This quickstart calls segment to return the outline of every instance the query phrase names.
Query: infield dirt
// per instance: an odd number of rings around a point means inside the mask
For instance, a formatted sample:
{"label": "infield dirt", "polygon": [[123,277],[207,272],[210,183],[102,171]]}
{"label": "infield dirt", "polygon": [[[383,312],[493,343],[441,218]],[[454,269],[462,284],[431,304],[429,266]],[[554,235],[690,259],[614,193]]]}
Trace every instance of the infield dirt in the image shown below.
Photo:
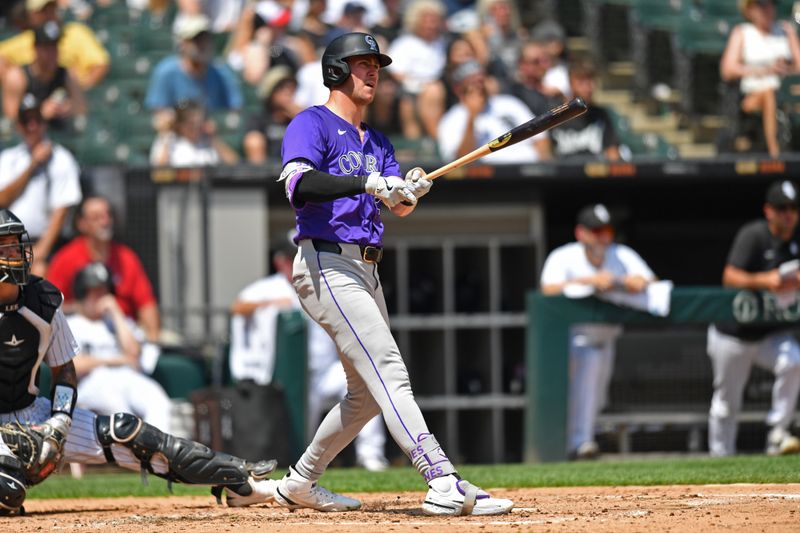
{"label": "infield dirt", "polygon": [[454,531],[548,531],[561,532],[682,531],[705,532],[709,531],[786,532],[800,530],[800,484],[770,485],[735,485],[662,486],[656,487],[598,487],[491,490],[498,496],[512,498],[517,506],[511,514],[498,517],[461,517],[439,518],[423,516],[419,510],[424,493],[386,493],[354,494],[364,503],[361,511],[336,514],[328,514],[305,510],[291,512],[275,506],[262,506],[240,509],[215,506],[212,497],[186,497],[32,500],[26,503],[27,516],[0,518],[0,531],[23,533],[49,531],[113,531],[119,533],[141,533],[146,531],[208,533],[260,531],[306,533],[382,532],[387,533]]}

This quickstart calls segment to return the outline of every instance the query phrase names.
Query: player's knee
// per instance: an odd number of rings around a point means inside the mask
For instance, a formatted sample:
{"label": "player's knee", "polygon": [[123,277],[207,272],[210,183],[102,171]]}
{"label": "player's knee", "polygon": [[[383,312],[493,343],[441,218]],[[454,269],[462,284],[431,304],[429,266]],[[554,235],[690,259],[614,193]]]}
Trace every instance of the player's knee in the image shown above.
{"label": "player's knee", "polygon": [[96,420],[96,432],[100,443],[107,446],[113,443],[127,443],[133,440],[140,432],[144,423],[142,419],[130,413],[116,413],[110,416],[98,416]]}
{"label": "player's knee", "polygon": [[26,487],[23,481],[23,466],[21,461],[15,457],[11,456],[0,456],[0,489],[0,516],[9,515],[16,512],[19,512],[26,498]]}

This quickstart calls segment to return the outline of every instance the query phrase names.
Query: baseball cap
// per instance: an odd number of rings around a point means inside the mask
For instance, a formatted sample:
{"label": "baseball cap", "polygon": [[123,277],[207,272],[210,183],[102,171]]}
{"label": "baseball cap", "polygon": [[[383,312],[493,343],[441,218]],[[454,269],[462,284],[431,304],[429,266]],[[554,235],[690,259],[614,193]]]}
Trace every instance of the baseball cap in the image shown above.
{"label": "baseball cap", "polygon": [[40,112],[41,103],[35,95],[31,93],[26,93],[21,100],[18,110],[18,115],[20,116],[28,112],[35,111]]}
{"label": "baseball cap", "polygon": [[767,191],[766,198],[766,203],[775,207],[779,207],[789,205],[798,205],[798,191],[796,185],[790,181],[786,180],[781,180],[771,184]]}
{"label": "baseball cap", "polygon": [[483,66],[478,61],[470,59],[462,63],[454,69],[452,76],[453,83],[460,83],[462,82],[471,76],[485,73]]}
{"label": "baseball cap", "polygon": [[107,266],[101,262],[93,262],[82,268],[75,276],[73,283],[73,292],[77,298],[81,299],[85,297],[88,290],[97,287],[105,287],[109,289],[109,292],[113,292],[113,282],[111,273]]}
{"label": "baseball cap", "polygon": [[346,16],[358,14],[362,14],[366,12],[366,7],[359,2],[355,2],[351,1],[346,3],[343,9],[343,12]]}
{"label": "baseball cap", "polygon": [[34,39],[35,45],[48,44],[53,44],[58,43],[62,36],[61,28],[57,22],[49,21],[34,30]]}
{"label": "baseball cap", "polygon": [[584,226],[590,229],[594,229],[613,224],[610,214],[605,205],[597,203],[585,207],[578,213],[577,220],[577,224]]}
{"label": "baseball cap", "polygon": [[550,20],[545,20],[534,27],[531,32],[531,40],[535,42],[546,42],[557,41],[562,42],[566,40],[566,34],[561,25],[554,21]]}
{"label": "baseball cap", "polygon": [[46,6],[51,3],[55,3],[57,0],[26,0],[26,10],[29,12],[36,12],[42,10]]}
{"label": "baseball cap", "polygon": [[285,65],[278,65],[269,69],[262,79],[262,80],[258,87],[257,92],[258,97],[262,100],[268,99],[279,85],[284,81],[289,80],[293,80],[294,76],[291,69]]}
{"label": "baseball cap", "polygon": [[175,38],[181,41],[189,40],[193,39],[202,33],[210,31],[210,22],[207,16],[202,14],[193,14],[179,17],[176,20],[173,29],[173,34]]}

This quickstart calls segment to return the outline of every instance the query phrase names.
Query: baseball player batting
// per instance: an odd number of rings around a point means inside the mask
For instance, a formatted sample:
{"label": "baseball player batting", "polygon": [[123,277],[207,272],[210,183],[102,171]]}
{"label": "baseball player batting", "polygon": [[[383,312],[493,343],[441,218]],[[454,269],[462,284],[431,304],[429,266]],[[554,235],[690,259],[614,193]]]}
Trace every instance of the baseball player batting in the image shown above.
{"label": "baseball player batting", "polygon": [[408,373],[388,323],[388,315],[377,267],[383,255],[381,205],[385,206],[395,215],[403,217],[412,213],[419,199],[429,191],[432,183],[421,169],[412,169],[403,180],[389,139],[361,121],[367,108],[376,95],[380,69],[390,64],[392,59],[381,53],[374,37],[364,33],[347,33],[332,41],[323,53],[322,63],[324,83],[331,93],[325,105],[311,107],[297,115],[288,127],[282,144],[283,172],[287,196],[296,213],[298,251],[293,264],[293,284],[305,311],[329,333],[337,345],[347,378],[347,395],[324,419],[307,449],[282,480],[275,482],[275,501],[291,509],[303,507],[326,511],[358,510],[360,501],[319,488],[317,482],[336,455],[355,438],[365,423],[381,412],[392,436],[430,486],[421,509],[428,515],[490,515],[508,513],[514,505],[510,500],[494,498],[461,477],[427,425],[411,391]]}
{"label": "baseball player batting", "polygon": [[[167,434],[130,413],[116,413],[110,416],[100,416],[77,407],[76,374],[73,359],[77,354],[78,348],[61,310],[62,296],[57,288],[43,279],[29,275],[32,258],[31,244],[22,222],[10,210],[2,209],[0,215],[0,425],[0,516],[22,511],[27,487],[45,480],[63,461],[87,464],[114,463],[135,470],[142,469],[173,482],[213,485],[212,491],[220,499],[223,491],[227,492],[227,505],[240,506],[271,501],[272,494],[265,479],[275,468],[275,460],[252,463],[230,455],[213,451],[199,443]],[[53,400],[38,395],[38,370],[43,361],[51,367],[53,378]]]}

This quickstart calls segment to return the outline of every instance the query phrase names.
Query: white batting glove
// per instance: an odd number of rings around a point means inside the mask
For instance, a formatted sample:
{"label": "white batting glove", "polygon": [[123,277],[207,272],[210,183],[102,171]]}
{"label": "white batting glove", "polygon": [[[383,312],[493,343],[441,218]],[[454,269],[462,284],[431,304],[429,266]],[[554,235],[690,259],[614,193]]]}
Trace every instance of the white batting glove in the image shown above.
{"label": "white batting glove", "polygon": [[365,184],[365,188],[366,192],[379,199],[388,207],[391,208],[401,203],[408,205],[416,205],[417,201],[417,197],[409,190],[405,180],[396,176],[390,176],[386,177],[377,172],[373,172],[368,177]]}
{"label": "white batting glove", "polygon": [[429,192],[433,182],[426,178],[426,174],[424,170],[418,166],[406,172],[405,181],[407,187],[414,195],[418,199],[420,198]]}

